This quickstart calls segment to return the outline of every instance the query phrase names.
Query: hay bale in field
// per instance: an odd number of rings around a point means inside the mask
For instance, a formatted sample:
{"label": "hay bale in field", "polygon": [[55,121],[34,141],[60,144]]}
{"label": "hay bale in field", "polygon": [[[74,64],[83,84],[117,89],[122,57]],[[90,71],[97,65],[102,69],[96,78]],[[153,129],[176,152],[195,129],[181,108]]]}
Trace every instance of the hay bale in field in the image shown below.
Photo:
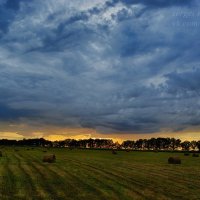
{"label": "hay bale in field", "polygon": [[117,153],[113,148],[112,153],[114,155],[118,154]]}
{"label": "hay bale in field", "polygon": [[168,163],[171,164],[181,164],[181,159],[178,157],[169,157],[168,159]]}
{"label": "hay bale in field", "polygon": [[0,152],[0,157],[4,156],[3,155],[1,151]]}
{"label": "hay bale in field", "polygon": [[184,156],[189,156],[191,154],[189,153],[184,153]]}
{"label": "hay bale in field", "polygon": [[192,157],[199,157],[199,154],[197,153],[193,153]]}
{"label": "hay bale in field", "polygon": [[53,153],[52,155],[45,155],[43,158],[43,162],[45,162],[52,163],[56,161],[56,157]]}

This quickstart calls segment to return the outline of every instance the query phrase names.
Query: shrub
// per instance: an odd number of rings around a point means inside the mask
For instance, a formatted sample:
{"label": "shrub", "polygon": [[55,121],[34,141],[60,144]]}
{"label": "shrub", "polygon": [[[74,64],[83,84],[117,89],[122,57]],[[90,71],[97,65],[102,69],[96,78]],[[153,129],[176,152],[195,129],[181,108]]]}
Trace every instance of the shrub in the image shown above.
{"label": "shrub", "polygon": [[0,152],[0,157],[4,156],[3,155],[1,151]]}
{"label": "shrub", "polygon": [[195,153],[194,152],[192,156],[195,157],[199,157],[199,154]]}

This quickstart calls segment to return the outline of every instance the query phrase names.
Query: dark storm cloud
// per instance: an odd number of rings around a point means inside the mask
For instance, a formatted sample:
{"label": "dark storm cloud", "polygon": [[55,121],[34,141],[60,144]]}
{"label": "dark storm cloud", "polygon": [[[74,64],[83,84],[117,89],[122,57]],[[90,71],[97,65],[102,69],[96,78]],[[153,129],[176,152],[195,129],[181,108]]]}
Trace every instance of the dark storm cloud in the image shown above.
{"label": "dark storm cloud", "polygon": [[6,5],[4,6],[8,9],[18,10],[20,7],[20,3],[24,1],[25,2],[29,1],[27,0],[6,0],[4,5]]}
{"label": "dark storm cloud", "polygon": [[167,0],[169,1],[163,0],[113,0],[113,3],[116,3],[121,2],[129,5],[136,4],[143,4],[148,6],[163,7],[170,6],[174,6],[179,5],[177,6],[188,5],[192,3],[192,1],[190,0]]}
{"label": "dark storm cloud", "polygon": [[188,92],[196,94],[200,94],[200,70],[198,69],[194,69],[188,72],[176,73],[178,72],[171,73],[167,75],[166,76],[168,80],[167,83],[168,87],[174,91],[174,92],[179,93]]}
{"label": "dark storm cloud", "polygon": [[[1,0],[0,3],[0,30],[4,32],[6,32],[9,26],[12,22],[13,21],[16,14],[20,7],[20,3],[22,2],[26,2],[28,0]],[[1,37],[1,33],[0,35]]]}
{"label": "dark storm cloud", "polygon": [[8,121],[8,120],[16,122],[15,121],[17,120],[24,117],[25,118],[32,117],[36,114],[33,110],[23,109],[25,110],[21,109],[17,110],[18,109],[13,109],[4,104],[0,104],[0,120],[3,121]]}
{"label": "dark storm cloud", "polygon": [[151,133],[171,129],[175,131],[198,125],[199,111],[199,94],[200,66],[198,49],[199,27],[179,26],[175,22],[185,22],[185,18],[177,16],[177,8],[186,13],[190,12],[190,1],[104,1],[96,0],[92,2],[88,0],[67,1],[39,0],[32,1],[5,1],[0,4],[3,14],[2,27],[0,44],[0,118],[5,121],[14,120],[26,123],[27,122],[36,121],[40,124],[48,124],[62,126],[94,128],[104,132],[124,132]]}

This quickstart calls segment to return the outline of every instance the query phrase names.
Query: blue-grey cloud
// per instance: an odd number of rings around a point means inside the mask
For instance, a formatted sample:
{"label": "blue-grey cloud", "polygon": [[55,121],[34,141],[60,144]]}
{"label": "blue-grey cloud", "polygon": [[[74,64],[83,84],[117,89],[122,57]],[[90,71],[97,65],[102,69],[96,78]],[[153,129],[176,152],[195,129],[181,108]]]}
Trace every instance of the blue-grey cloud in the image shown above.
{"label": "blue-grey cloud", "polygon": [[189,0],[167,0],[169,1],[161,0],[113,0],[113,2],[122,2],[126,4],[144,4],[150,6],[162,7],[171,6],[182,5],[180,6],[184,5],[188,5],[193,2]]}
{"label": "blue-grey cloud", "polygon": [[[1,18],[0,51],[0,119],[8,122],[13,120],[26,123],[36,122],[40,124],[48,124],[60,126],[81,127],[94,128],[103,132],[122,132],[151,133],[170,129],[175,131],[198,126],[199,111],[199,87],[200,73],[199,46],[198,41],[200,28],[195,22],[199,17],[197,8],[191,7],[191,4],[198,5],[198,1],[127,1],[104,1],[96,0],[92,2],[88,0],[66,1],[40,0],[24,1],[5,1],[0,1]],[[191,16],[191,8],[195,14]]]}

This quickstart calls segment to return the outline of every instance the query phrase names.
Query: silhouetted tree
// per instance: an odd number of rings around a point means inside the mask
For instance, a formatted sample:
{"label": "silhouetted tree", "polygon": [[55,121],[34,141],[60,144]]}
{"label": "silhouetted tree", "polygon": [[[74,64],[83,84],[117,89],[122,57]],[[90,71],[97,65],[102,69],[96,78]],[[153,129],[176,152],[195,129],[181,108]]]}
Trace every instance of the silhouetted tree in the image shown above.
{"label": "silhouetted tree", "polygon": [[189,141],[185,141],[181,143],[181,146],[183,150],[189,151],[191,143]]}

